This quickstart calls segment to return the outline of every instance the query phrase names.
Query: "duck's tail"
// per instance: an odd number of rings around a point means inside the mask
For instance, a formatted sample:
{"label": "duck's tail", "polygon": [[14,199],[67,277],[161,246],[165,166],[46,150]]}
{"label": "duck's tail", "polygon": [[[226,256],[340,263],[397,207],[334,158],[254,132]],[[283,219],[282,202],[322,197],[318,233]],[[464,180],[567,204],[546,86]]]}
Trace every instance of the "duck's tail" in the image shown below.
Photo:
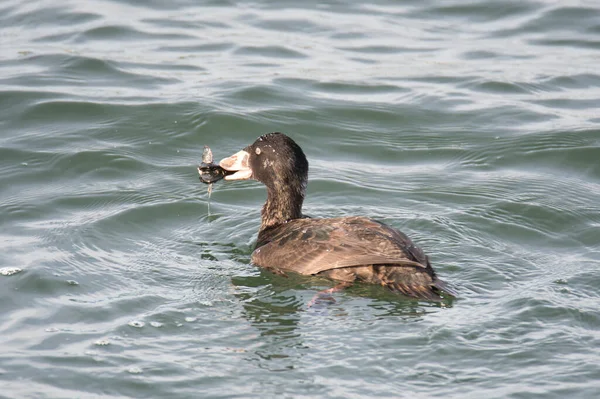
{"label": "duck's tail", "polygon": [[456,291],[443,281],[436,278],[427,284],[407,284],[402,281],[395,281],[384,284],[392,291],[397,292],[410,297],[432,301],[441,301],[448,298],[449,296],[453,297],[457,297]]}
{"label": "duck's tail", "polygon": [[382,284],[394,291],[410,297],[434,301],[441,301],[450,297],[457,297],[458,295],[455,289],[449,284],[441,280],[436,276],[428,262],[427,268],[423,269],[419,268],[403,267],[384,266],[385,270],[382,277]]}

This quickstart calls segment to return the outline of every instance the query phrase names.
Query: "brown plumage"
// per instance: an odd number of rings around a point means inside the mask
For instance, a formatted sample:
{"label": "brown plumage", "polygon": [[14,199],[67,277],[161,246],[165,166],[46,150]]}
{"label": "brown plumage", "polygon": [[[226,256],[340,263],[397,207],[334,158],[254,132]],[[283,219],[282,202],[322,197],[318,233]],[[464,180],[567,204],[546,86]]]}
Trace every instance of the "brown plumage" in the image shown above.
{"label": "brown plumage", "polygon": [[267,187],[268,197],[262,211],[262,221],[255,250],[252,255],[252,263],[277,272],[294,272],[306,275],[317,275],[348,283],[356,281],[382,285],[392,290],[408,296],[431,300],[441,300],[444,291],[452,296],[456,295],[444,282],[438,279],[425,254],[405,235],[392,227],[365,217],[347,217],[320,219],[305,218],[301,211],[307,182],[308,162],[300,147],[290,138],[280,133],[272,133],[260,137],[251,145],[234,155],[221,161],[220,166],[231,173],[225,180],[239,180],[253,178],[264,183]]}

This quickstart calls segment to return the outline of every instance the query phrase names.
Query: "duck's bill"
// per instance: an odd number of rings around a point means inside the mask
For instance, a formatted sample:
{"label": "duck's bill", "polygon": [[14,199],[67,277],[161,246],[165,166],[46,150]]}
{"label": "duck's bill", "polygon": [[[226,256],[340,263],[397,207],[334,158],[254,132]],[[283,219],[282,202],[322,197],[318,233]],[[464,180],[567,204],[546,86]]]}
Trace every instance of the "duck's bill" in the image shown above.
{"label": "duck's bill", "polygon": [[222,168],[229,172],[234,172],[225,176],[225,180],[244,180],[252,178],[252,170],[249,165],[249,158],[250,156],[248,152],[243,150],[231,156],[220,161],[219,164]]}

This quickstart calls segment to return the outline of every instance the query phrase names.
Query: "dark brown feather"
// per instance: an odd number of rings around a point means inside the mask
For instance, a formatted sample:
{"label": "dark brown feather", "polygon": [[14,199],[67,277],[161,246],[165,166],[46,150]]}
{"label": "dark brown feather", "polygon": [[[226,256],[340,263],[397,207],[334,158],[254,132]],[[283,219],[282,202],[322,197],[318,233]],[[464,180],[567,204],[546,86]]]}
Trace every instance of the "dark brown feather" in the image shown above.
{"label": "dark brown feather", "polygon": [[365,217],[344,217],[327,219],[297,219],[260,232],[256,249],[252,255],[252,262],[256,265],[274,270],[290,271],[306,275],[320,275],[334,280],[350,282],[357,281],[382,285],[392,290],[408,296],[432,300],[440,300],[439,290],[436,284],[438,280],[426,256],[406,235],[384,224]]}
{"label": "dark brown feather", "polygon": [[252,262],[263,267],[270,267],[309,275],[313,275],[331,269],[358,266],[369,264],[396,264],[414,267],[427,268],[426,255],[405,236],[394,229],[365,217],[345,217],[343,218],[319,219],[304,218],[292,220],[287,223],[260,232],[256,249],[252,256]]}

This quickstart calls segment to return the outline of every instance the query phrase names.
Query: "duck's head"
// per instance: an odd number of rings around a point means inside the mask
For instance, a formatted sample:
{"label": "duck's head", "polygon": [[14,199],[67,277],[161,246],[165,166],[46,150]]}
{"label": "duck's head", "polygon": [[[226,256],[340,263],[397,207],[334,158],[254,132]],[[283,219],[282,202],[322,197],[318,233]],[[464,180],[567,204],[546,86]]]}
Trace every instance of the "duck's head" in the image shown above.
{"label": "duck's head", "polygon": [[302,150],[292,139],[281,133],[270,133],[260,137],[252,144],[233,155],[220,161],[219,165],[229,173],[225,177],[227,181],[254,179],[263,183],[267,188],[268,193],[266,202],[262,210],[262,219],[261,230],[283,223],[290,220],[302,217],[302,206],[306,189],[308,173],[308,162]]}
{"label": "duck's head", "polygon": [[233,155],[220,161],[219,165],[227,171],[233,173],[226,176],[224,180],[239,180],[254,179],[260,181],[270,189],[283,189],[287,186],[301,185],[303,192],[306,185],[308,170],[308,162],[301,148],[290,138],[284,134],[279,132],[262,135],[252,144]]}

